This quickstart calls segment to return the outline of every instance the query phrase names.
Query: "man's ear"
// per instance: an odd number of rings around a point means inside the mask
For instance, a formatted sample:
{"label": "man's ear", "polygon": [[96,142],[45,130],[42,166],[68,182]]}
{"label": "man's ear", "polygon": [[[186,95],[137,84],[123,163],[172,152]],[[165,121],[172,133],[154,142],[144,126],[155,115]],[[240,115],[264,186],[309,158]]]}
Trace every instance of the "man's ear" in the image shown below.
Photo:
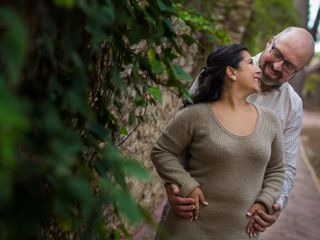
{"label": "man's ear", "polygon": [[236,69],[232,68],[234,67],[228,66],[227,65],[226,72],[226,76],[231,79],[234,80],[236,80],[236,76],[237,78],[236,73],[237,73]]}

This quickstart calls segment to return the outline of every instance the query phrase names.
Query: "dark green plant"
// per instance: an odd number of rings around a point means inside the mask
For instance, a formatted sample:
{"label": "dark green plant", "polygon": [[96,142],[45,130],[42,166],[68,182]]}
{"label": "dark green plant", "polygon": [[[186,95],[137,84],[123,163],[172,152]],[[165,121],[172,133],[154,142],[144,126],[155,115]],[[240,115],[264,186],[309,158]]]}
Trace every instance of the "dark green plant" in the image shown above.
{"label": "dark green plant", "polygon": [[[55,0],[53,1],[11,1],[0,8],[0,114],[1,126],[0,149],[0,239],[117,239],[130,236],[123,224],[118,229],[110,229],[103,213],[105,208],[111,209],[113,214],[126,217],[130,221],[140,221],[146,216],[145,212],[130,195],[126,182],[128,176],[144,180],[148,179],[148,173],[138,162],[123,155],[119,147],[129,134],[138,124],[143,123],[145,111],[148,105],[162,102],[160,85],[175,89],[180,96],[189,97],[186,84],[192,77],[173,61],[182,54],[181,39],[186,45],[199,41],[186,34],[177,34],[176,27],[181,23],[194,29],[190,19],[191,15],[181,15],[182,8],[172,4],[171,0],[159,0],[139,1],[135,0],[117,1]],[[213,33],[212,28],[198,26],[197,31]],[[177,26],[172,23],[178,19]]]}

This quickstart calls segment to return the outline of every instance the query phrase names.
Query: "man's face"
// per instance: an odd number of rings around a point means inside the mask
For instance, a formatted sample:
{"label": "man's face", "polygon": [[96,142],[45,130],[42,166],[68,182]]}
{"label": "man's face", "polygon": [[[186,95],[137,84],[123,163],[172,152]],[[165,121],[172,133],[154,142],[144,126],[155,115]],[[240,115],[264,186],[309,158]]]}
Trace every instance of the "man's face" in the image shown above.
{"label": "man's face", "polygon": [[303,66],[301,61],[295,54],[295,50],[290,48],[290,41],[286,42],[283,40],[272,39],[267,45],[259,60],[259,66],[262,71],[262,76],[261,80],[264,85],[271,87],[279,87],[283,83],[289,81]]}

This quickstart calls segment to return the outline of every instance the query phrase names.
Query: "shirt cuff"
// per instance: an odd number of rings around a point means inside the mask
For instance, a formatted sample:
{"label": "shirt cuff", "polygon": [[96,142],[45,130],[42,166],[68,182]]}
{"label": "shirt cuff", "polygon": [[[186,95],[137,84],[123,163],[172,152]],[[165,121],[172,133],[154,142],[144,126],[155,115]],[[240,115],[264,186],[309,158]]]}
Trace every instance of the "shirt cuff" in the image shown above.
{"label": "shirt cuff", "polygon": [[286,208],[286,206],[288,202],[288,198],[286,197],[280,197],[277,202],[277,205],[278,203],[280,207],[282,210],[285,206]]}
{"label": "shirt cuff", "polygon": [[191,180],[181,186],[179,193],[182,197],[186,197],[196,188],[200,186],[200,185],[196,180],[192,179]]}

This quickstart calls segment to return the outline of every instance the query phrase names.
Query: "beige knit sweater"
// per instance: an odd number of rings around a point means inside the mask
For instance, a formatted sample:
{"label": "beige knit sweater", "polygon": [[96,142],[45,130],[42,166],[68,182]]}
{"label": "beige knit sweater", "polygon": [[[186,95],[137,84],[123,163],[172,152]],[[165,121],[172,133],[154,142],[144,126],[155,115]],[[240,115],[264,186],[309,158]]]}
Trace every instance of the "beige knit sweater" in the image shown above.
{"label": "beige knit sweater", "polygon": [[[151,158],[159,175],[166,181],[177,183],[181,188],[180,192],[182,196],[187,196],[195,187],[200,186],[209,204],[206,208],[201,206],[198,220],[194,221],[185,220],[178,217],[170,210],[164,222],[164,228],[168,233],[171,239],[195,239],[204,240],[208,239],[223,240],[235,240],[250,239],[245,230],[249,220],[245,215],[249,208],[256,202],[261,202],[265,204],[269,211],[280,195],[284,174],[284,146],[283,137],[279,121],[272,111],[256,106],[258,113],[257,123],[253,132],[247,136],[238,136],[229,132],[219,123],[214,114],[209,103],[202,103],[189,106],[177,113],[175,117],[169,124],[152,149]],[[184,169],[177,156],[183,152],[188,146],[191,157]]]}

